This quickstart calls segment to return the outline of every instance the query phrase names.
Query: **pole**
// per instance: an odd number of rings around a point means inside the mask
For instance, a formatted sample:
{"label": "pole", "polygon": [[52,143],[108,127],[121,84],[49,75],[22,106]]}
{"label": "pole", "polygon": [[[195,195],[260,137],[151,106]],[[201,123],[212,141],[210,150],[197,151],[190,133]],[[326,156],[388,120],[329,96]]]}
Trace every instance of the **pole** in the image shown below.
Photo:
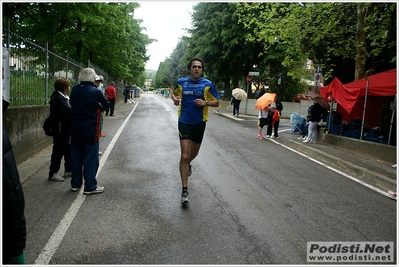
{"label": "pole", "polygon": [[247,83],[247,89],[246,87],[247,91],[246,90],[247,94],[245,109],[245,115],[247,115],[247,111],[248,99],[248,94],[249,88],[248,90],[249,86],[251,85]]}
{"label": "pole", "polygon": [[68,80],[69,68],[69,53],[67,54],[66,63],[66,77]]}
{"label": "pole", "polygon": [[397,95],[395,95],[394,106],[393,110],[392,111],[391,119],[390,124],[390,128],[388,141],[388,145],[390,145],[390,143],[392,132],[392,126],[393,128],[392,124],[393,126],[394,115],[396,111],[396,107]]}
{"label": "pole", "polygon": [[360,140],[362,140],[363,135],[363,131],[365,116],[366,109],[367,99],[369,84],[369,79],[367,78],[366,86],[366,90],[364,103],[364,107],[362,121],[361,129]]}
{"label": "pole", "polygon": [[330,133],[329,128],[330,130],[332,120],[331,116],[332,117],[333,106],[334,100],[332,94],[333,93],[330,93],[331,99],[332,99],[330,108],[330,112],[328,126],[327,132]]}
{"label": "pole", "polygon": [[45,68],[45,104],[49,103],[48,102],[49,92],[48,75],[49,69],[48,71],[49,66],[47,65],[49,65],[48,61],[49,55],[48,42],[46,42],[46,51]]}

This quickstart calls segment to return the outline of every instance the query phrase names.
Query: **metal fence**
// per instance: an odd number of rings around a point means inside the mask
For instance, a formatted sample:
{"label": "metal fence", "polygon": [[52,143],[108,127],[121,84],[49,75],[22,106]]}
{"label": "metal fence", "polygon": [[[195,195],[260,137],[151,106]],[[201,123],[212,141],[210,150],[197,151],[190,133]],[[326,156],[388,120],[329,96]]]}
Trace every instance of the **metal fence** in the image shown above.
{"label": "metal fence", "polygon": [[67,52],[62,56],[51,52],[48,47],[48,43],[43,47],[14,33],[7,31],[7,41],[3,45],[3,49],[7,49],[9,53],[10,85],[10,106],[20,106],[43,105],[49,104],[49,98],[54,90],[53,84],[55,79],[60,78],[68,78],[71,83],[71,87],[79,82],[78,79],[80,71],[87,67],[93,68],[98,75],[105,77],[103,82],[105,87],[114,80],[118,95],[122,94],[124,86],[123,79],[117,79],[94,65],[89,61],[86,65],[69,57]]}

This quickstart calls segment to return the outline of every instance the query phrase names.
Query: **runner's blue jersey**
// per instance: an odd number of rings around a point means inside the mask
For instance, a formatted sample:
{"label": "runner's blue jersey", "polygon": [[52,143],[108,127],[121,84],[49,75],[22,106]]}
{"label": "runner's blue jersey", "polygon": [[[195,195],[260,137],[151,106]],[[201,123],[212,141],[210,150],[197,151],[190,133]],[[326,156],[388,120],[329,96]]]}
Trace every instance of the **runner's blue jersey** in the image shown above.
{"label": "runner's blue jersey", "polygon": [[201,77],[199,81],[192,81],[189,77],[185,77],[178,80],[173,90],[173,94],[180,96],[181,101],[179,106],[178,113],[179,122],[187,124],[198,124],[208,120],[208,106],[199,106],[195,105],[194,100],[201,99],[206,101],[219,100],[220,98],[216,89],[212,82],[207,79]]}

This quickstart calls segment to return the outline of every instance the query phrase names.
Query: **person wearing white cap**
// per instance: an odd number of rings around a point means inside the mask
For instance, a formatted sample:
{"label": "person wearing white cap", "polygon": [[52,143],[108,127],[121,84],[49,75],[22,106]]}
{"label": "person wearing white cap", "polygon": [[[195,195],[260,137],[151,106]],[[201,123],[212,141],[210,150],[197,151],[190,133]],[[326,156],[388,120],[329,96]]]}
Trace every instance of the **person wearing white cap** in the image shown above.
{"label": "person wearing white cap", "polygon": [[71,191],[78,191],[83,184],[84,177],[84,194],[91,194],[102,193],[105,187],[97,186],[96,176],[99,165],[99,133],[101,112],[109,107],[109,101],[105,99],[103,95],[94,84],[96,77],[94,69],[86,68],[80,72],[79,77],[80,83],[73,87],[70,94],[70,99],[72,119],[71,130],[71,163],[72,168]]}
{"label": "person wearing white cap", "polygon": [[[101,92],[104,93],[104,89],[103,89],[104,87],[102,81],[103,83],[103,77],[100,75],[96,75],[96,78],[94,83],[97,88],[103,91]],[[103,131],[102,133],[103,123],[103,112],[101,112],[100,129],[100,137],[105,137],[106,135]]]}

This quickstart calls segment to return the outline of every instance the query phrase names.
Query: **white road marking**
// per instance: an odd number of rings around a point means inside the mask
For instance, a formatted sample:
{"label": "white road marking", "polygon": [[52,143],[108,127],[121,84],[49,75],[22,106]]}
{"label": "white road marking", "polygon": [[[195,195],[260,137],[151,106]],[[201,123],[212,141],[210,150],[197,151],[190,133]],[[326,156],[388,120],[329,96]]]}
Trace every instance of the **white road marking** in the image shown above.
{"label": "white road marking", "polygon": [[[272,139],[269,140],[281,146],[298,154],[322,166],[331,170],[348,178],[360,184],[373,190],[386,196],[389,196],[388,192],[382,191],[382,190],[367,183],[350,175],[345,173],[330,166],[313,158],[302,153],[291,148]],[[283,131],[278,131],[280,132],[285,131],[287,130],[281,130]]]}
{"label": "white road marking", "polygon": [[[74,219],[86,197],[86,195],[80,193],[83,189],[83,186],[79,192],[76,198],[69,209],[48,241],[46,245],[36,260],[34,264],[43,265],[48,265],[51,259],[58,248],[66,233],[69,227]],[[97,176],[99,175],[116,142],[121,134],[127,123],[130,118],[134,112],[139,103],[138,101],[132,110],[114,136],[111,141],[107,148],[102,155],[98,169]]]}

